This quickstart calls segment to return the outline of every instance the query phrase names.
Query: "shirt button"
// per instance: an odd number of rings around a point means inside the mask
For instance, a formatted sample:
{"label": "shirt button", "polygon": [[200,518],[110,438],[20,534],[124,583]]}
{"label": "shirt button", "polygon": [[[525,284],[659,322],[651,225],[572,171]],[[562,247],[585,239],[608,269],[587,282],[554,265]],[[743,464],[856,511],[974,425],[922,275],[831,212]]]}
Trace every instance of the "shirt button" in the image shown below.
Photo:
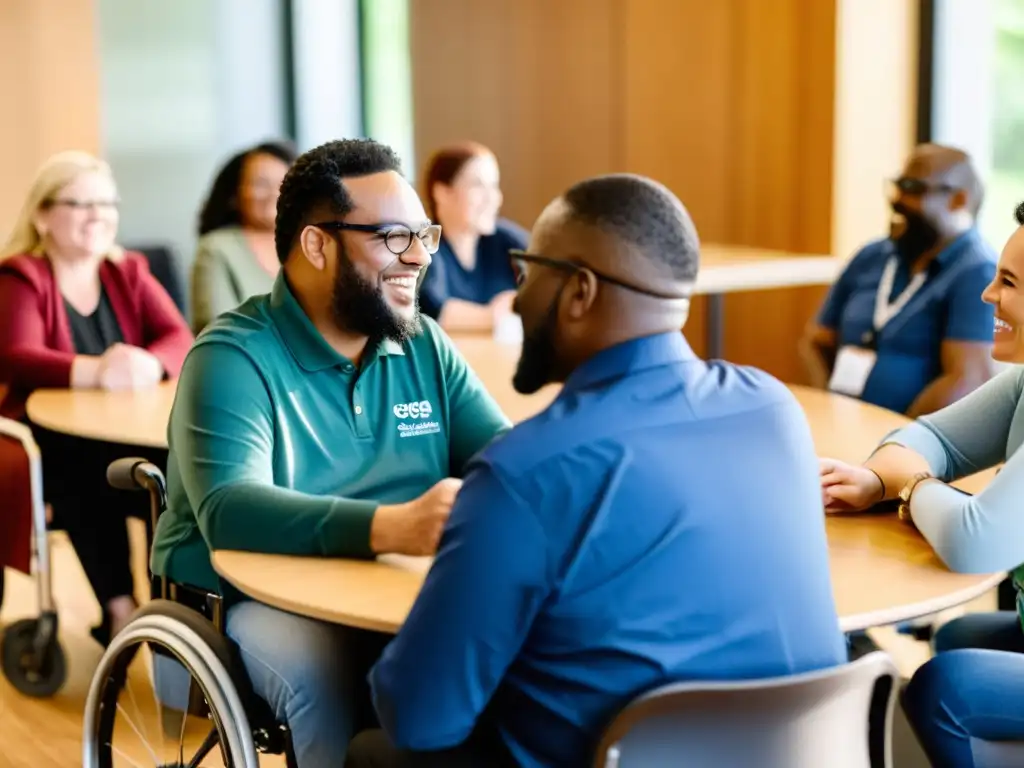
{"label": "shirt button", "polygon": [[345,364],[343,368],[344,372],[349,373],[350,373],[354,370],[354,366],[350,364]]}
{"label": "shirt button", "polygon": [[362,410],[361,406],[356,405],[354,411],[356,415],[360,415],[362,414]]}

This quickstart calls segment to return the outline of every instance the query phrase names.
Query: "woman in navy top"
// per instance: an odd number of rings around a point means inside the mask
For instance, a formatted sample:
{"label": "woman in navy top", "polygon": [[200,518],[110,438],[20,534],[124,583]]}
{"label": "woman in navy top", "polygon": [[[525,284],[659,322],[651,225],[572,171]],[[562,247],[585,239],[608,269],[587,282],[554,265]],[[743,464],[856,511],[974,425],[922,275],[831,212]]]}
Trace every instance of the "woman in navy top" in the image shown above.
{"label": "woman in navy top", "polygon": [[423,198],[431,219],[442,226],[442,240],[423,281],[420,292],[421,312],[435,318],[448,331],[489,331],[505,315],[510,313],[516,283],[508,252],[526,247],[528,235],[520,226],[497,217],[503,199],[499,184],[500,175],[497,160],[489,149],[476,143],[467,142],[440,149],[432,156],[424,172]]}

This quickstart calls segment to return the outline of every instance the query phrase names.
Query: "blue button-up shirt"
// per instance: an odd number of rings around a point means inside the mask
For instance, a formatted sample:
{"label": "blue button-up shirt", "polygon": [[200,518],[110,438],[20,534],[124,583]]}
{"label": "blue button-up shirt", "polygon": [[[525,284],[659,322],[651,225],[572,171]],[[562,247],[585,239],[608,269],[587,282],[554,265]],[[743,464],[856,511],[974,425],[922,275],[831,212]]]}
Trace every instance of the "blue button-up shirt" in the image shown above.
{"label": "blue button-up shirt", "polygon": [[[942,373],[941,348],[942,341],[992,342],[995,310],[981,300],[981,294],[995,274],[997,256],[973,228],[949,244],[930,265],[927,281],[898,314],[888,322],[873,341],[877,359],[861,395],[862,400],[902,413],[906,412],[920,393]],[[864,346],[864,335],[873,331],[873,317],[879,284],[887,263],[895,252],[891,239],[885,239],[868,244],[850,262],[832,288],[819,314],[819,324],[836,332],[838,345]],[[908,266],[900,260],[889,301],[903,293],[911,278]]]}
{"label": "blue button-up shirt", "polygon": [[490,445],[472,463],[422,591],[406,623],[371,673],[374,701],[383,726],[397,746],[421,750],[444,748],[465,741],[486,706],[506,745],[523,766],[585,765],[604,725],[633,695],[666,681],[745,679],[796,673],[844,663],[846,653],[832,597],[816,455],[806,418],[790,390],[760,370],[697,360],[679,332],[628,342],[604,351],[576,369],[551,407]]}

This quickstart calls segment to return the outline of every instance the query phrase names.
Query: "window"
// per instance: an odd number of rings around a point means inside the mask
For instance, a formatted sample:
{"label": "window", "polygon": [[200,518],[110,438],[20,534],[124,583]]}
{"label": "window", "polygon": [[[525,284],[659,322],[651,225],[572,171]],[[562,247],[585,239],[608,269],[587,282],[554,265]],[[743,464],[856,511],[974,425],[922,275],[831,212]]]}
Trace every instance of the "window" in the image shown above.
{"label": "window", "polygon": [[407,177],[415,178],[415,169],[411,81],[411,60],[409,40],[409,13],[408,0],[361,0],[360,9],[361,32],[363,113],[364,129],[367,136],[390,146],[400,155]]}
{"label": "window", "polygon": [[922,73],[931,70],[931,80],[922,87],[924,129],[920,138],[961,147],[971,153],[985,182],[986,196],[979,223],[981,231],[998,251],[1016,226],[1013,216],[1015,205],[1024,199],[1024,89],[1021,82],[1024,69],[1024,4],[1018,0],[927,0],[923,4],[924,28],[931,36],[931,56],[927,39],[922,49],[925,59]]}

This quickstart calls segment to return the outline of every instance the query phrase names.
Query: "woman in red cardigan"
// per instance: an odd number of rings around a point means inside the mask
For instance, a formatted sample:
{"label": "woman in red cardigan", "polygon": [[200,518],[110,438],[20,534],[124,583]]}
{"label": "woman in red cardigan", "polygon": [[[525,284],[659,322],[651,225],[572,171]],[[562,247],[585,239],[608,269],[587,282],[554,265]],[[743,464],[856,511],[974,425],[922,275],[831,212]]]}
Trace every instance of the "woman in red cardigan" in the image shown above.
{"label": "woman in red cardigan", "polygon": [[[38,173],[9,240],[0,251],[0,382],[8,388],[0,405],[0,415],[25,420],[25,400],[34,389],[45,387],[97,388],[127,390],[150,387],[178,373],[194,337],[168,294],[152,276],[143,255],[123,252],[115,243],[118,223],[117,190],[108,165],[85,152],[63,152],[49,159]],[[104,476],[107,462],[138,450],[61,435],[32,425],[43,456],[44,496],[53,509],[54,526],[66,530],[103,609],[103,623],[92,634],[105,645],[135,610],[125,515],[146,513],[147,503],[134,495],[109,489]],[[28,510],[22,510],[12,519],[6,514],[0,538],[7,538],[9,553],[0,552],[0,565],[27,566],[28,549]],[[4,485],[28,481],[5,470],[1,475]],[[166,463],[166,451],[150,458]]]}

